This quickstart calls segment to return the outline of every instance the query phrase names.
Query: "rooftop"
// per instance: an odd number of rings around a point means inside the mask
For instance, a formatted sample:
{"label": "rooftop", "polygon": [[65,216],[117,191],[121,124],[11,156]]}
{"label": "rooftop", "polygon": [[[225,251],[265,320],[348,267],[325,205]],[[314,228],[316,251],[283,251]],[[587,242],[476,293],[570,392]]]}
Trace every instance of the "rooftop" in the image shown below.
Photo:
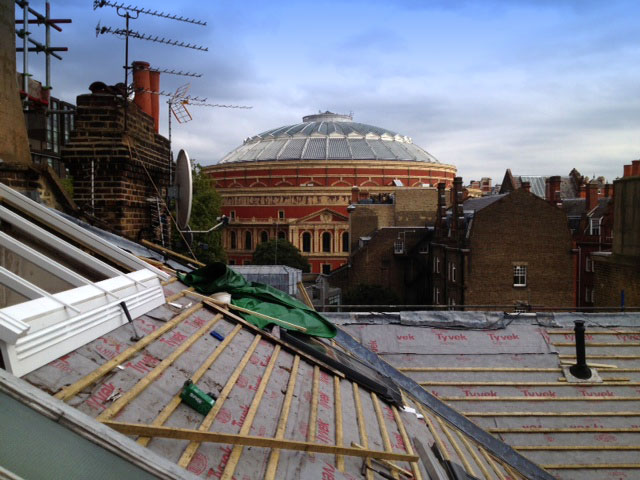
{"label": "rooftop", "polygon": [[219,163],[222,164],[240,162],[290,160],[383,160],[416,161],[430,163],[439,163],[436,158],[412,142],[411,138],[383,128],[352,121],[352,116],[325,112],[320,114],[305,116],[301,123],[275,128],[246,139],[242,145],[225,156]]}

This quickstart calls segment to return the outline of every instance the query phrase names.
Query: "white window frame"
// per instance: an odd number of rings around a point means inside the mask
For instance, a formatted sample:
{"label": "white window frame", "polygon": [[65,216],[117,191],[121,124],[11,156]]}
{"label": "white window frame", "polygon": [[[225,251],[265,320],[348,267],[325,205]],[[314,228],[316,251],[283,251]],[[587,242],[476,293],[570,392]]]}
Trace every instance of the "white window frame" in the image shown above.
{"label": "white window frame", "polygon": [[592,258],[588,257],[586,258],[585,267],[585,271],[588,272],[593,272],[594,270],[594,262]]}
{"label": "white window frame", "polygon": [[404,254],[404,243],[403,239],[399,238],[397,238],[394,242],[394,254]]}
{"label": "white window frame", "polygon": [[448,280],[452,282],[456,282],[456,269],[457,269],[454,261],[449,261],[448,264]]}
{"label": "white window frame", "polygon": [[[528,265],[517,264],[513,266],[513,287],[526,287],[527,283]],[[516,280],[520,278],[520,281]]]}
{"label": "white window frame", "polygon": [[433,295],[434,299],[434,303],[435,305],[439,305],[440,303],[440,290],[439,288],[434,286]]}
{"label": "white window frame", "polygon": [[434,268],[434,273],[440,273],[440,258],[437,256],[435,256],[434,259],[434,265],[433,270]]}
{"label": "white window frame", "polygon": [[[63,239],[0,204],[0,220],[29,237],[36,238],[52,252],[51,256],[42,253],[1,231],[0,245],[25,261],[35,264],[74,288],[51,294],[7,269],[0,267],[0,284],[26,297],[27,301],[0,309],[0,349],[6,370],[17,376],[22,376],[129,322],[120,303],[124,301],[131,316],[135,318],[165,303],[164,295],[160,281],[168,279],[168,275],[13,190],[0,183],[2,203],[10,205],[18,211],[60,233]],[[55,260],[57,252],[73,257],[75,261],[107,278],[98,282],[93,282]],[[68,238],[129,271],[124,273],[69,243],[64,238]]]}
{"label": "white window frame", "polygon": [[599,218],[590,218],[589,225],[589,234],[592,235],[598,235],[599,237],[601,230],[601,223],[602,217],[597,217]]}

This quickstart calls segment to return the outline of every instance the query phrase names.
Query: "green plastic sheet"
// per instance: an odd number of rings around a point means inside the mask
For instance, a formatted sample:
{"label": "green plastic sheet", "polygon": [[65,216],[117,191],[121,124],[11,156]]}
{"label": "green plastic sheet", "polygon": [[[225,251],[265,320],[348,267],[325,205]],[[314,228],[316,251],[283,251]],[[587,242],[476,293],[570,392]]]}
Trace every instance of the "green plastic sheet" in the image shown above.
{"label": "green plastic sheet", "polygon": [[[227,292],[231,294],[232,304],[294,324],[307,329],[305,333],[308,335],[327,338],[333,338],[337,332],[336,327],[317,312],[289,295],[271,286],[255,282],[249,282],[241,275],[235,272],[222,263],[214,263],[185,274],[178,274],[179,280],[204,295],[209,295],[219,292]],[[238,312],[248,321],[257,326],[263,328],[275,322],[252,315]],[[291,330],[295,329],[278,323],[281,328]]]}

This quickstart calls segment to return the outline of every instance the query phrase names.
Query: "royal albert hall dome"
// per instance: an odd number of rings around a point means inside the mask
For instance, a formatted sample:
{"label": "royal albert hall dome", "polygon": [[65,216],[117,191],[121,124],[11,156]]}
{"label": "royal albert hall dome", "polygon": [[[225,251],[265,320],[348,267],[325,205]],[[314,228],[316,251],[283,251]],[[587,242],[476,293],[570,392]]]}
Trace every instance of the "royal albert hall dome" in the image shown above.
{"label": "royal albert hall dome", "polygon": [[352,116],[326,112],[303,117],[301,123],[275,128],[249,138],[214,165],[205,168],[222,197],[223,211],[231,220],[223,235],[223,240],[230,264],[250,264],[256,244],[275,238],[286,238],[308,256],[313,272],[326,273],[346,263],[349,254],[348,205],[365,194],[372,196],[392,193],[399,188],[429,188],[443,182],[450,186],[456,174],[455,166],[441,163],[432,155],[412,142],[411,138],[387,129],[352,121]]}

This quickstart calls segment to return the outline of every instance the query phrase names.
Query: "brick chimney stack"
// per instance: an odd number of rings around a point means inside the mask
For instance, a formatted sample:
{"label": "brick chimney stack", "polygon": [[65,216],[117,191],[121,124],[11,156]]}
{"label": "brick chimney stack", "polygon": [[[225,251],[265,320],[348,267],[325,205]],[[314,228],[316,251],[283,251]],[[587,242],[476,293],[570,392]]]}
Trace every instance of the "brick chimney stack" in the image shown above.
{"label": "brick chimney stack", "polygon": [[561,176],[553,176],[548,179],[549,191],[549,196],[548,200],[551,204],[556,205],[560,202],[561,198],[560,194],[561,188]]}
{"label": "brick chimney stack", "polygon": [[587,184],[586,189],[586,199],[587,211],[590,211],[597,206],[598,202],[598,191],[599,187],[598,183],[594,180]]}
{"label": "brick chimney stack", "polygon": [[640,160],[635,160],[633,161],[632,162],[632,170],[631,174],[634,176],[640,176]]}
{"label": "brick chimney stack", "polygon": [[528,193],[532,192],[531,191],[531,187],[530,182],[522,182],[521,187],[522,189]]}
{"label": "brick chimney stack", "polygon": [[453,184],[453,206],[452,211],[453,215],[452,222],[452,230],[454,229],[457,231],[462,231],[464,227],[463,198],[463,182],[462,177],[455,177]]}
{"label": "brick chimney stack", "polygon": [[624,165],[623,170],[623,177],[633,176],[632,175],[632,164],[628,165]]}

